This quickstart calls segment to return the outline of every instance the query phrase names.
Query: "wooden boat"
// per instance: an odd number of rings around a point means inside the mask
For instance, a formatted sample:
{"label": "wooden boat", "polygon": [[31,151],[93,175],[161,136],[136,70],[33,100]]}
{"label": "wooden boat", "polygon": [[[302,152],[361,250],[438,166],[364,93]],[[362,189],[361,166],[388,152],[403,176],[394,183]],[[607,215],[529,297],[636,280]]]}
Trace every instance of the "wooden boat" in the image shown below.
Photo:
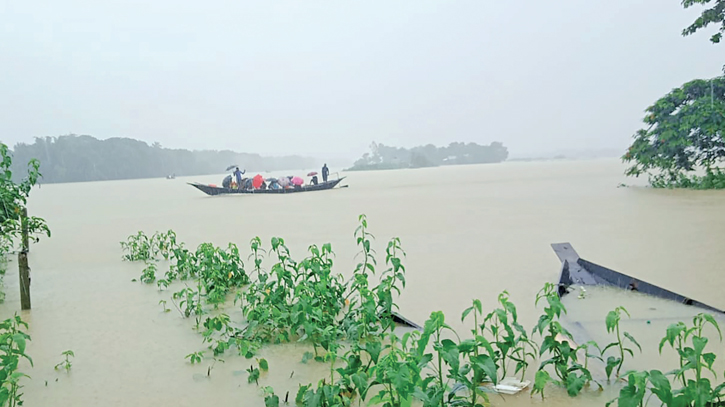
{"label": "wooden boat", "polygon": [[226,188],[211,184],[189,183],[188,184],[211,196],[231,194],[283,194],[319,191],[332,189],[338,185],[345,177],[343,177],[338,179],[325,182],[321,182],[316,185],[304,185],[296,188],[276,189],[246,189]]}
{"label": "wooden boat", "polygon": [[593,286],[610,286],[642,293],[696,307],[722,314],[724,311],[687,297],[596,264],[581,258],[569,243],[560,243],[551,245],[562,263],[558,287],[559,296],[562,297],[568,293],[568,287],[572,285]]}

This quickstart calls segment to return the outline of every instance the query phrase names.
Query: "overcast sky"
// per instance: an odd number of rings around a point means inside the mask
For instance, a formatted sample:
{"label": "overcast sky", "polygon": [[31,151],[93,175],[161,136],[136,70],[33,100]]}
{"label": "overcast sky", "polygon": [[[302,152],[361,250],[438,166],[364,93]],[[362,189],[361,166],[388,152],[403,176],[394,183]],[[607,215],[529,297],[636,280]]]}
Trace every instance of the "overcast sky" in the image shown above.
{"label": "overcast sky", "polygon": [[679,34],[701,11],[697,8],[683,10],[679,0],[524,0],[295,1],[67,0],[37,1],[0,0],[0,139],[6,143],[31,142],[34,137],[77,133],[99,137],[131,137],[172,147],[199,149],[228,149],[274,155],[289,154],[353,158],[361,155],[372,141],[407,147],[430,143],[502,141],[517,156],[570,148],[626,148],[647,106],[673,88],[693,78],[709,78],[721,72],[725,45],[710,45],[708,31],[684,38]]}

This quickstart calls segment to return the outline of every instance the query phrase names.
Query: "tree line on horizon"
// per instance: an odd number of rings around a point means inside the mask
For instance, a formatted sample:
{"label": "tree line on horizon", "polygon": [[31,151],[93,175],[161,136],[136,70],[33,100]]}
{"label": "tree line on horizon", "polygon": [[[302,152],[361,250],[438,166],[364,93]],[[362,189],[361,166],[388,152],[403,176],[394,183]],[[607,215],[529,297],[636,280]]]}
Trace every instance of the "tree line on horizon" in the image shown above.
{"label": "tree line on horizon", "polygon": [[32,159],[38,159],[41,164],[42,182],[49,183],[97,181],[165,177],[172,174],[180,176],[218,174],[223,173],[228,165],[237,164],[251,171],[297,170],[315,167],[318,163],[313,158],[297,156],[264,157],[257,154],[243,153],[227,150],[217,151],[211,150],[195,151],[164,148],[158,143],[148,144],[142,141],[129,138],[112,138],[100,140],[88,135],[66,135],[55,137],[37,137],[32,144],[18,143],[13,147],[13,174],[22,174],[27,163]]}
{"label": "tree line on horizon", "polygon": [[493,142],[486,146],[473,143],[454,142],[440,148],[432,144],[414,147],[410,149],[387,146],[381,143],[373,142],[370,147],[370,152],[365,154],[359,159],[347,170],[368,170],[433,167],[443,165],[477,164],[486,163],[497,163],[505,161],[508,157],[508,150],[501,142]]}

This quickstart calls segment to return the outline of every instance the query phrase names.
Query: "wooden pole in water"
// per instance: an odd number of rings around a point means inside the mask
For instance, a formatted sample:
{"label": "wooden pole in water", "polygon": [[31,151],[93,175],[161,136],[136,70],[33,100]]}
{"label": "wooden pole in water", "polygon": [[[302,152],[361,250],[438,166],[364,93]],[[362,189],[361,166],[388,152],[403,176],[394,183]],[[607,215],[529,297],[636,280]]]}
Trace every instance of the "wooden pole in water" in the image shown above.
{"label": "wooden pole in water", "polygon": [[28,262],[29,242],[27,218],[27,208],[23,208],[21,215],[21,228],[22,248],[18,255],[19,274],[21,305],[21,310],[27,310],[31,309],[30,286],[30,270]]}
{"label": "wooden pole in water", "polygon": [[28,224],[27,220],[28,216],[27,212],[27,208],[23,207],[21,215],[21,223],[22,245],[22,250],[28,252],[29,252],[29,241]]}
{"label": "wooden pole in water", "polygon": [[30,286],[30,274],[29,276],[30,269],[28,263],[27,251],[21,250],[18,255],[19,275],[21,303],[21,310],[27,310],[31,309]]}

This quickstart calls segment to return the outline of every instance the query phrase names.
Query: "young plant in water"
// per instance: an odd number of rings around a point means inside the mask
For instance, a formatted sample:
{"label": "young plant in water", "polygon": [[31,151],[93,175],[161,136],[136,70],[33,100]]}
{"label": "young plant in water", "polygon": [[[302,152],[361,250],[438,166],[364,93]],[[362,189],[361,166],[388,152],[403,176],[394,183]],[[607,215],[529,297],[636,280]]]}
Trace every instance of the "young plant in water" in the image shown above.
{"label": "young plant in water", "polygon": [[66,358],[62,362],[57,364],[54,368],[55,370],[64,369],[68,372],[71,370],[72,364],[71,359],[69,358],[74,357],[74,352],[71,350],[67,350],[63,352],[60,354]]}
{"label": "young plant in water", "polygon": [[165,300],[160,300],[159,303],[163,308],[163,312],[165,312],[166,313],[171,311],[170,309],[166,307],[167,301]]}
{"label": "young plant in water", "polygon": [[[535,381],[532,394],[540,393],[543,399],[545,386],[551,381],[565,388],[570,396],[576,396],[593,380],[590,371],[578,362],[577,349],[572,348],[569,341],[573,342],[572,336],[558,321],[562,313],[566,313],[566,309],[560,300],[554,284],[546,283],[536,296],[535,306],[544,299],[548,304],[534,329],[534,333],[538,332],[544,338],[540,350],[540,357],[548,353],[549,358],[542,362],[535,376]],[[545,367],[552,365],[557,378],[552,378]],[[558,340],[559,336],[565,340]]]}
{"label": "young plant in water", "polygon": [[[693,325],[689,327],[681,322],[668,326],[665,336],[660,343],[660,353],[664,345],[668,344],[678,353],[680,367],[665,374],[658,370],[627,372],[628,385],[620,390],[619,397],[607,403],[607,407],[616,401],[620,406],[644,406],[647,392],[657,397],[663,405],[670,407],[681,407],[685,406],[700,407],[713,407],[722,405],[722,401],[725,396],[725,383],[713,387],[712,381],[703,375],[708,371],[714,377],[718,377],[712,368],[717,357],[714,353],[704,351],[709,341],[704,334],[705,327],[709,325],[717,331],[721,342],[722,336],[719,326],[714,318],[708,314],[701,313],[693,318]],[[680,388],[671,387],[676,383],[682,384]],[[674,382],[669,382],[668,375],[673,376]]]}
{"label": "young plant in water", "polygon": [[197,363],[201,363],[204,357],[204,351],[199,351],[201,352],[196,352],[186,355],[185,359],[189,359],[189,360],[192,365]]}
{"label": "young plant in water", "polygon": [[140,230],[136,235],[129,236],[126,242],[122,242],[120,243],[123,250],[128,252],[128,254],[124,255],[123,259],[128,261],[149,260],[153,258],[151,239]]}
{"label": "young plant in water", "polygon": [[21,378],[31,378],[27,375],[17,370],[21,358],[25,358],[33,367],[33,361],[25,352],[27,341],[31,340],[30,336],[21,330],[23,327],[27,330],[28,326],[17,314],[13,317],[5,320],[0,324],[0,406],[6,406],[13,407],[23,405],[22,395],[19,391],[23,387],[20,383]]}
{"label": "young plant in water", "polygon": [[536,345],[529,339],[525,329],[518,321],[518,316],[516,308],[513,302],[509,301],[508,292],[504,291],[498,295],[498,301],[501,306],[486,316],[480,328],[482,333],[488,331],[492,337],[491,344],[497,348],[495,357],[501,369],[500,379],[504,379],[507,375],[509,361],[516,361],[515,373],[522,372],[522,381],[529,363],[528,359],[535,360]]}
{"label": "young plant in water", "polygon": [[616,376],[619,376],[621,368],[624,362],[625,353],[629,353],[634,358],[633,350],[624,346],[623,339],[625,338],[639,348],[641,353],[641,347],[631,334],[627,332],[621,332],[620,327],[621,315],[626,314],[628,318],[630,315],[626,309],[620,306],[611,311],[607,314],[605,322],[608,333],[615,333],[617,340],[606,345],[602,351],[602,357],[608,349],[614,348],[617,349],[618,356],[609,356],[606,361],[606,367],[607,381],[616,367]]}
{"label": "young plant in water", "polygon": [[377,296],[379,313],[383,332],[390,328],[391,332],[394,326],[393,315],[393,311],[398,308],[394,301],[393,292],[400,296],[402,290],[405,286],[405,268],[401,261],[401,257],[406,255],[401,246],[399,238],[395,237],[389,241],[386,251],[386,256],[385,263],[390,267],[382,273],[380,283],[374,290]]}
{"label": "young plant in water", "polygon": [[214,367],[217,362],[222,362],[222,363],[226,362],[222,359],[216,357],[212,357],[213,361],[211,365],[208,368],[207,373],[207,377],[210,377],[210,374]]}
{"label": "young plant in water", "polygon": [[250,365],[250,368],[246,370],[249,374],[248,379],[248,383],[253,383],[259,384],[258,381],[260,376],[260,372],[259,368],[256,368],[252,365]]}
{"label": "young plant in water", "polygon": [[146,263],[146,269],[145,267],[140,278],[140,281],[147,284],[153,283],[156,279],[156,275],[157,267],[155,263]]}
{"label": "young plant in water", "polygon": [[275,394],[274,389],[270,386],[266,386],[264,389],[264,397],[265,407],[279,407],[280,403],[280,401],[279,397]]}
{"label": "young plant in water", "polygon": [[257,360],[258,367],[255,368],[254,365],[250,365],[250,368],[245,370],[249,373],[248,379],[248,383],[255,383],[259,385],[258,381],[260,377],[261,371],[268,371],[269,367],[267,360],[263,358]]}
{"label": "young plant in water", "polygon": [[167,261],[173,253],[175,249],[179,249],[183,246],[177,243],[176,238],[176,234],[172,229],[167,232],[155,232],[150,238],[141,230],[135,235],[128,236],[127,241],[120,243],[123,251],[129,252],[123,256],[123,260],[132,261],[149,261],[156,260],[157,255],[161,254]]}
{"label": "young plant in water", "polygon": [[[494,384],[498,382],[498,369],[499,355],[493,348],[490,342],[484,337],[485,325],[479,323],[479,319],[483,317],[481,301],[476,299],[472,301],[472,306],[462,312],[461,322],[464,322],[468,315],[473,313],[474,324],[472,329],[473,339],[468,341],[464,341],[459,344],[459,351],[467,357],[468,362],[465,366],[467,370],[473,370],[473,376],[470,380],[464,376],[460,379],[468,388],[472,398],[471,405],[475,405],[478,393],[487,401],[487,396],[479,390],[481,384],[486,381],[492,381]],[[486,353],[479,353],[484,349]]]}

